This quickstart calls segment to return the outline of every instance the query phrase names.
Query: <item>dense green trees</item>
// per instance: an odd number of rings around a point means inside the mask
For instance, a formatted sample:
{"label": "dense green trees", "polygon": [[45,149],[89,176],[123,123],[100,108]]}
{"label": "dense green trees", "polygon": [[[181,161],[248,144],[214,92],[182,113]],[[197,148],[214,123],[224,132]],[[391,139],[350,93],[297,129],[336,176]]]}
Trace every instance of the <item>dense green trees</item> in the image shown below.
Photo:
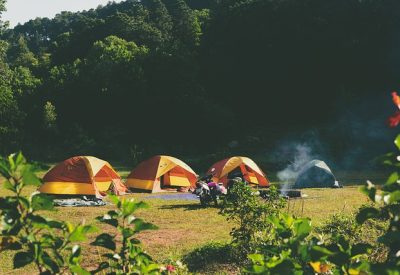
{"label": "dense green trees", "polygon": [[[336,102],[343,102],[344,109],[356,99],[367,96],[377,98],[382,92],[400,85],[398,78],[400,59],[397,53],[400,2],[391,0],[358,1],[354,0],[327,1],[261,0],[232,1],[162,0],[128,0],[83,12],[62,12],[52,19],[39,18],[2,32],[0,66],[1,72],[1,151],[8,152],[15,146],[23,147],[30,154],[42,157],[83,153],[103,154],[107,157],[121,158],[132,148],[139,148],[149,153],[180,153],[211,152],[245,136],[261,136],[266,144],[273,144],[277,136],[311,127],[321,130],[323,136],[329,137],[331,133],[325,125],[337,120]],[[336,140],[347,134],[335,131]],[[0,10],[4,9],[4,1],[0,1]]]}

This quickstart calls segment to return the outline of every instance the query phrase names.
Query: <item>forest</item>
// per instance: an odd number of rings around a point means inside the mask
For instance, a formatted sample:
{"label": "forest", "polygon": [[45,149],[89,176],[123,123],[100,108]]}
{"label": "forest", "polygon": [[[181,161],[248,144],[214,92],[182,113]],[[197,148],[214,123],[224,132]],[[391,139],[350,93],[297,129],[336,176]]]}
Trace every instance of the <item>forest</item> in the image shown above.
{"label": "forest", "polygon": [[[120,160],[131,160],[159,153],[191,156],[230,151],[258,154],[269,152],[283,140],[295,138],[299,140],[314,137],[323,141],[326,155],[340,162],[356,146],[368,146],[367,159],[385,151],[375,146],[392,138],[390,130],[378,127],[389,113],[382,113],[382,106],[389,106],[385,99],[390,92],[400,86],[398,75],[400,71],[400,2],[395,0],[185,0],[128,0],[77,13],[62,12],[53,18],[38,18],[10,29],[5,21],[0,23],[0,153],[5,154],[21,149],[31,158],[47,161],[59,160],[72,155],[89,154]],[[5,0],[0,0],[0,12],[6,9]],[[379,136],[388,130],[390,135]]]}
{"label": "forest", "polygon": [[348,275],[381,274],[400,275],[400,136],[394,127],[400,125],[400,0],[127,0],[79,12],[61,12],[53,18],[37,18],[12,27],[2,17],[7,8],[7,0],[0,0],[0,274],[339,274]]}

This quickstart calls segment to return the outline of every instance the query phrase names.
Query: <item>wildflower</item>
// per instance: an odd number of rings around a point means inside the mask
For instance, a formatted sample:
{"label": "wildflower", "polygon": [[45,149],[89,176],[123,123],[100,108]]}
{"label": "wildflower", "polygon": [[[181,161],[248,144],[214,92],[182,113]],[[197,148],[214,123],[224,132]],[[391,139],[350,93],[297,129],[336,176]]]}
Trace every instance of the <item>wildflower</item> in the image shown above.
{"label": "wildflower", "polygon": [[400,122],[400,111],[397,111],[397,112],[388,118],[388,123],[391,128],[392,126],[392,128],[397,126]]}
{"label": "wildflower", "polygon": [[393,90],[392,95],[392,99],[394,104],[400,109],[400,98],[395,90],[394,92]]}
{"label": "wildflower", "polygon": [[166,271],[170,272],[174,272],[175,271],[175,267],[173,265],[169,264],[167,265],[166,266]]}

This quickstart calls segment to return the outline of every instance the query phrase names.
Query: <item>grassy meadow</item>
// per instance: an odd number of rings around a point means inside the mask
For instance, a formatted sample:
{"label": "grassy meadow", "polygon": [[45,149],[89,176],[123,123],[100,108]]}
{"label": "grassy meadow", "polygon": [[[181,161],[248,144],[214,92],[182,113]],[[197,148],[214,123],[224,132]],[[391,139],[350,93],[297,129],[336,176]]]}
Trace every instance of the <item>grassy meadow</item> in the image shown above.
{"label": "grassy meadow", "polygon": [[[158,230],[142,232],[139,236],[148,252],[159,262],[165,262],[171,259],[177,260],[183,257],[195,249],[203,246],[211,242],[218,242],[225,243],[230,241],[229,233],[233,225],[227,222],[224,217],[218,214],[218,209],[214,207],[202,208],[197,200],[162,199],[157,198],[157,194],[139,194],[126,195],[146,202],[150,205],[149,209],[139,211],[137,215],[158,226]],[[378,182],[385,177],[381,174],[371,172],[367,175],[354,172],[341,173],[339,178],[346,186],[340,189],[305,189],[301,192],[307,196],[301,199],[290,199],[285,210],[298,216],[311,218],[314,225],[319,225],[335,213],[350,213],[363,204],[368,202],[367,198],[359,192],[359,186],[364,182],[365,178],[371,178]],[[98,223],[95,218],[113,208],[112,204],[101,207],[59,207],[54,210],[45,214],[49,217],[60,220],[68,220],[74,223],[84,222],[94,224],[99,228],[99,232],[107,232],[112,233],[114,229],[110,226]],[[21,270],[12,270],[12,254],[2,252],[0,256],[0,274],[26,274],[35,271],[34,266],[29,266]],[[101,249],[89,245],[89,239],[84,245],[83,249],[85,255],[84,266],[93,269],[100,261]],[[235,273],[235,269],[221,266],[216,270],[209,267],[198,271],[202,273],[213,273],[222,268],[224,272]],[[0,196],[4,196],[10,193],[0,185]],[[128,170],[119,167],[122,175],[126,177]],[[36,190],[29,187],[25,190],[27,194]],[[345,177],[349,177],[352,181],[347,181]]]}

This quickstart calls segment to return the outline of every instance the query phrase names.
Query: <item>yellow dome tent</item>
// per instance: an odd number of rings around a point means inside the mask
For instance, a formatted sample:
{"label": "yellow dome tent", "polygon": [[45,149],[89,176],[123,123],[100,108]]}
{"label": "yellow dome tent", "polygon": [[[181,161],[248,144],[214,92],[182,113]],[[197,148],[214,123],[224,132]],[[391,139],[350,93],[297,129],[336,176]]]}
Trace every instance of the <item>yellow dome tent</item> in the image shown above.
{"label": "yellow dome tent", "polygon": [[122,183],[120,177],[108,162],[91,156],[76,156],[68,159],[60,163],[47,172],[43,179],[44,183],[38,190],[43,193],[65,195],[104,195],[100,193],[106,191],[113,187],[115,194],[123,194],[127,189]]}
{"label": "yellow dome tent", "polygon": [[196,173],[184,162],[174,157],[158,155],[140,163],[135,169],[134,168],[128,177],[126,182],[126,186],[133,189],[154,192],[159,192],[171,189],[177,190],[175,189],[182,187],[187,188],[194,187],[197,180]]}

